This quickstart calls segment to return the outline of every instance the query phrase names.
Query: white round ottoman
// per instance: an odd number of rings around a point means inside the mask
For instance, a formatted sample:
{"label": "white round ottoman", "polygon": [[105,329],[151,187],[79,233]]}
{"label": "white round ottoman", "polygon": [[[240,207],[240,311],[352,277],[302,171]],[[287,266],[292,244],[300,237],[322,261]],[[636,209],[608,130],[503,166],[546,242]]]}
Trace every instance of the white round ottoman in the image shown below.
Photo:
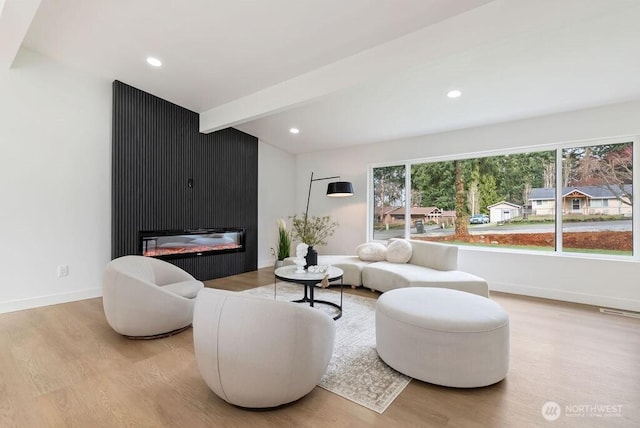
{"label": "white round ottoman", "polygon": [[396,289],[386,292],[379,297],[376,308],[376,340],[377,352],[382,360],[396,370],[416,379],[443,386],[467,388],[491,385],[503,379],[508,371],[509,355],[509,317],[501,306],[487,298],[453,289],[416,287]]}

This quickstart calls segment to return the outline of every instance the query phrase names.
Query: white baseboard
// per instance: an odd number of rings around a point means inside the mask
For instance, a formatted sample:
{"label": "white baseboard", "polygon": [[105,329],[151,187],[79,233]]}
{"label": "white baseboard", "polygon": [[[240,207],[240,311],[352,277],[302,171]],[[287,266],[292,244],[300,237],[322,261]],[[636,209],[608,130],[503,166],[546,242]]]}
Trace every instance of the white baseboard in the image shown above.
{"label": "white baseboard", "polygon": [[[602,307],[612,308],[636,312],[640,312],[640,301],[597,295],[568,292],[563,290],[532,287],[506,283],[489,282],[490,290],[500,292],[579,303]],[[80,300],[102,297],[102,288],[93,288],[72,292],[4,302],[0,302],[0,313],[5,313]]]}
{"label": "white baseboard", "polygon": [[71,292],[25,299],[16,300],[4,302],[0,302],[0,313],[5,313],[51,305],[99,297],[102,297],[102,288],[91,288],[93,289],[88,289]]}
{"label": "white baseboard", "polygon": [[563,290],[525,286],[513,284],[490,282],[489,285],[491,291],[495,291],[556,300],[585,304],[602,307],[614,308],[624,310],[640,312],[640,301],[618,298],[607,296],[570,292]]}

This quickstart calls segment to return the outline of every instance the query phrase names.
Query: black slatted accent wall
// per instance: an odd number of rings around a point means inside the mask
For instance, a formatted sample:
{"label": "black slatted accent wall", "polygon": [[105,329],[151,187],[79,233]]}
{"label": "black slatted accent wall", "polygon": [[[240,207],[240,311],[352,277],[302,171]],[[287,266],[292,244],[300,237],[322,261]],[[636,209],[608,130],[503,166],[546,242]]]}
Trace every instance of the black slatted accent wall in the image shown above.
{"label": "black slatted accent wall", "polygon": [[[112,233],[112,258],[138,253],[138,231],[145,230],[185,229],[235,227],[245,227],[245,252],[208,255],[170,261],[203,281],[257,269],[257,205],[258,139],[232,128],[208,134],[199,133],[198,114],[115,80],[113,84]],[[188,179],[193,179],[193,189],[188,186]]]}

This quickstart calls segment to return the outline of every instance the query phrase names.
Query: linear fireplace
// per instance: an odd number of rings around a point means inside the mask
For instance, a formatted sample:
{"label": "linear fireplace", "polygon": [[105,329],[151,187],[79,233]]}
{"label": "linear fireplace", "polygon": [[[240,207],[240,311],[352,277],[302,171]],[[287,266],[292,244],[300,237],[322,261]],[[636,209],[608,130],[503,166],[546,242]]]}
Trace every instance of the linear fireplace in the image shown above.
{"label": "linear fireplace", "polygon": [[222,253],[239,252],[245,252],[245,230],[241,228],[211,228],[207,229],[179,230],[139,231],[139,253],[144,256],[148,256],[163,259],[173,259],[199,256]]}

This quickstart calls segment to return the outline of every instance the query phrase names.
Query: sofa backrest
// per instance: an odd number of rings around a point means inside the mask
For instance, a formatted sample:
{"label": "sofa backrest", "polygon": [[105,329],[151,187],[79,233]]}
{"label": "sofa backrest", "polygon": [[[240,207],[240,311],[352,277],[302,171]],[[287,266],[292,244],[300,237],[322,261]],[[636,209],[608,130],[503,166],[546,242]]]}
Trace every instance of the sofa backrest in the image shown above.
{"label": "sofa backrest", "polygon": [[166,261],[150,257],[135,255],[128,255],[114,259],[108,264],[107,268],[142,281],[160,286],[187,281],[196,281],[190,274],[178,267]]}
{"label": "sofa backrest", "polygon": [[457,254],[458,250],[457,246],[417,240],[409,240],[412,246],[412,256],[408,263],[444,271],[457,270]]}
{"label": "sofa backrest", "polygon": [[120,274],[123,274],[150,283],[155,284],[155,272],[150,258],[141,256],[131,255],[116,258],[107,265],[107,269],[112,270]]}

